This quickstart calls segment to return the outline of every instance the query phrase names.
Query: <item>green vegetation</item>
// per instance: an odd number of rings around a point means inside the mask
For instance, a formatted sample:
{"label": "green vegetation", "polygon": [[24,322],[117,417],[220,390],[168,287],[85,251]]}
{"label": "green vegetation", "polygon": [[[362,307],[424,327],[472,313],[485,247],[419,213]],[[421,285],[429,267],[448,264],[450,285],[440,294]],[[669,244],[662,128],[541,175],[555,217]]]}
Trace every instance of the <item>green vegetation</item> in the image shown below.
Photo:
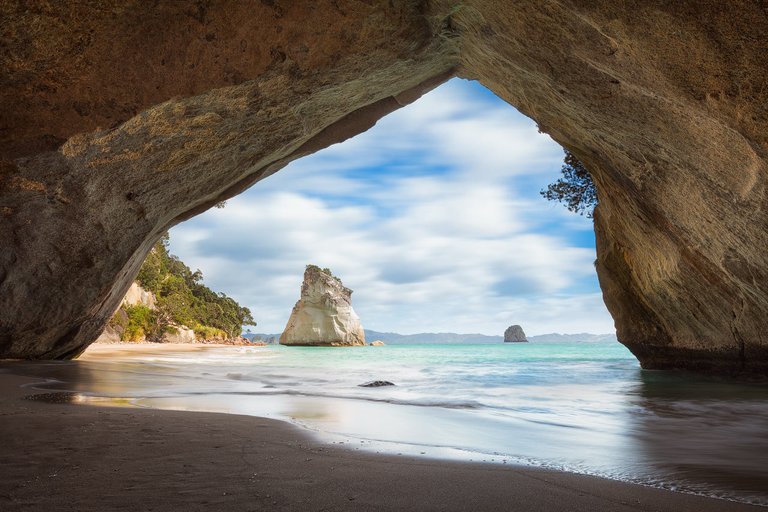
{"label": "green vegetation", "polygon": [[156,332],[159,327],[155,311],[144,305],[138,304],[139,305],[125,307],[125,312],[127,316],[127,323],[124,327],[122,337],[123,341],[139,341],[143,339],[153,339],[158,337]]}
{"label": "green vegetation", "polygon": [[[228,333],[221,329],[213,327],[198,324],[194,329],[195,334],[198,339],[205,340],[225,339],[231,337]],[[240,333],[236,334],[239,335]]]}
{"label": "green vegetation", "polygon": [[335,279],[339,284],[343,284],[340,278],[334,275],[330,269],[326,267],[327,268],[320,268],[319,266],[311,264],[308,264],[306,267],[307,271],[311,269],[316,271],[321,272]]}
{"label": "green vegetation", "polygon": [[128,306],[123,308],[127,317],[121,322],[120,315],[116,314],[112,321],[113,326],[125,327],[121,338],[125,341],[136,341],[145,337],[149,340],[160,340],[163,334],[177,332],[176,325],[184,325],[193,329],[199,339],[207,340],[232,338],[241,335],[242,325],[257,325],[248,308],[240,306],[236,301],[222,293],[217,293],[202,284],[203,275],[199,270],[193,271],[175,256],[168,253],[168,236],[166,235],[153,248],[147,257],[138,274],[137,281],[145,290],[153,292],[157,300],[157,309],[153,310],[144,305]]}
{"label": "green vegetation", "polygon": [[561,170],[562,177],[540,192],[542,196],[551,201],[558,201],[565,204],[568,210],[592,218],[595,207],[598,203],[597,192],[593,181],[589,172],[579,160],[569,151],[565,150],[564,164]]}

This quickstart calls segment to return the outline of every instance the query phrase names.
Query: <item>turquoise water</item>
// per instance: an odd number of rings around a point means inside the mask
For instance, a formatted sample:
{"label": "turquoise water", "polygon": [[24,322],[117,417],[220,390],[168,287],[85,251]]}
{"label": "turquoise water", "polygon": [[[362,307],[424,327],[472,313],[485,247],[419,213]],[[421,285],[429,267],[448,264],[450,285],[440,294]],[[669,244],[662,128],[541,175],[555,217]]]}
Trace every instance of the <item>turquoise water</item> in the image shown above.
{"label": "turquoise water", "polygon": [[[328,443],[342,443],[355,449],[422,456],[541,466],[768,505],[768,385],[733,383],[678,373],[642,371],[633,356],[618,343],[530,343],[487,345],[394,345],[382,347],[323,348],[301,347],[210,347],[178,348],[159,346],[95,347],[77,362],[5,363],[0,368],[48,379],[48,387],[80,393],[81,401],[103,403],[98,397],[125,397],[135,406],[249,414],[286,420],[304,428]],[[388,380],[396,385],[369,389],[358,385],[373,380]]]}

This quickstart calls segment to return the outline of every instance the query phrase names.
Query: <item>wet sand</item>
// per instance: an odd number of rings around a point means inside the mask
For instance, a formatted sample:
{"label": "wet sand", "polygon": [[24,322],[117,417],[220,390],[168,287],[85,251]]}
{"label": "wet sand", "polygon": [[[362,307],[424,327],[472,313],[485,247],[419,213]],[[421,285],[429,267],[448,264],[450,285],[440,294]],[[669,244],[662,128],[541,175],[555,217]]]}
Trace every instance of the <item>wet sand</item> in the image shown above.
{"label": "wet sand", "polygon": [[321,444],[290,424],[257,417],[130,408],[83,406],[22,398],[36,391],[19,387],[31,379],[0,373],[0,511],[216,510],[239,511],[274,510],[361,510],[596,511],[681,511],[714,512],[766,510],[760,507],[678,493],[585,476],[523,467],[384,456]]}

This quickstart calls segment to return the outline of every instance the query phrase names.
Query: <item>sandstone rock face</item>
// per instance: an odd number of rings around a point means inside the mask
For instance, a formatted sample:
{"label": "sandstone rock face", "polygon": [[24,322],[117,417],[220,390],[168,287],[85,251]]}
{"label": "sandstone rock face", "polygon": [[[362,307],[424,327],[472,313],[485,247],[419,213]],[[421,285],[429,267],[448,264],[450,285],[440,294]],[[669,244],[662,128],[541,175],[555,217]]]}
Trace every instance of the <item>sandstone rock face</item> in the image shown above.
{"label": "sandstone rock face", "polygon": [[192,343],[197,343],[197,339],[194,330],[182,325],[180,326],[175,326],[176,332],[170,332],[163,334],[162,343],[175,343],[179,344]]}
{"label": "sandstone rock face", "polygon": [[520,325],[512,325],[505,330],[504,337],[504,342],[528,342],[528,341],[522,328]]}
{"label": "sandstone rock face", "polygon": [[107,325],[104,330],[97,338],[93,343],[112,344],[120,343],[122,340],[122,333],[110,325]]}
{"label": "sandstone rock face", "polygon": [[61,359],[74,356],[97,337],[129,287],[145,255],[163,231],[272,174],[292,160],[368,129],[376,120],[454,75],[478,80],[539,124],[540,128],[575,154],[592,171],[601,203],[596,212],[597,269],[605,301],[616,322],[618,336],[648,368],[680,367],[707,371],[768,373],[768,87],[768,37],[768,17],[761,3],[752,1],[682,0],[678,2],[493,0],[360,2],[356,0],[235,4],[214,0],[193,8],[187,2],[104,1],[95,4],[52,2],[30,9],[23,3],[1,3],[3,29],[0,61],[0,356]]}
{"label": "sandstone rock face", "polygon": [[352,290],[343,286],[340,280],[324,270],[310,265],[306,269],[301,290],[301,297],[294,307],[285,329],[280,338],[280,344],[285,345],[318,346],[342,346],[365,345],[365,335],[358,316],[354,311],[351,304]]}
{"label": "sandstone rock face", "polygon": [[370,346],[384,346],[386,345],[384,341],[380,340],[375,340],[369,343]]}
{"label": "sandstone rock face", "polygon": [[122,336],[128,321],[128,315],[125,306],[131,306],[142,305],[154,310],[157,309],[157,301],[153,292],[145,290],[134,280],[122,300],[118,309],[114,314],[121,317],[121,322],[108,324],[94,342],[97,343],[120,343],[122,340]]}
{"label": "sandstone rock face", "polygon": [[123,299],[122,304],[128,306],[143,305],[151,309],[157,309],[155,294],[144,289],[135,280],[131,285]]}

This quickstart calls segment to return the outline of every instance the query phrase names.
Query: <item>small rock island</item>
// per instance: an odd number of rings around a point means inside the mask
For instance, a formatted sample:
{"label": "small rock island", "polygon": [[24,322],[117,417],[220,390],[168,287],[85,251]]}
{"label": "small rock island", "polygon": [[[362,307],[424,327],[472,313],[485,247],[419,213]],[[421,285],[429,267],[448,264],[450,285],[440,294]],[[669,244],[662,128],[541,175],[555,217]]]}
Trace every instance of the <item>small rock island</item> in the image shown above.
{"label": "small rock island", "polygon": [[351,301],[352,290],[344,286],[339,278],[333,275],[329,269],[322,269],[314,265],[307,265],[304,275],[300,298],[294,307],[285,329],[280,338],[280,344],[298,346],[365,346],[365,335],[359,318],[352,308]]}
{"label": "small rock island", "polygon": [[527,338],[521,326],[519,325],[512,325],[505,330],[504,337],[504,342],[528,342]]}

